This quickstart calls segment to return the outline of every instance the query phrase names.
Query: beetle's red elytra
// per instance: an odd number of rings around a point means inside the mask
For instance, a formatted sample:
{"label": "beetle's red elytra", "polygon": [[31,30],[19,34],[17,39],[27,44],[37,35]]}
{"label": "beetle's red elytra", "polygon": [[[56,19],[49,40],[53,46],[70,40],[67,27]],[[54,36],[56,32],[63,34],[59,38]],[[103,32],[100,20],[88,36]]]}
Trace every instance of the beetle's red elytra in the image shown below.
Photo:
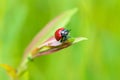
{"label": "beetle's red elytra", "polygon": [[60,28],[56,30],[55,35],[55,39],[58,41],[63,42],[67,40],[68,38],[69,30],[68,30],[64,28]]}

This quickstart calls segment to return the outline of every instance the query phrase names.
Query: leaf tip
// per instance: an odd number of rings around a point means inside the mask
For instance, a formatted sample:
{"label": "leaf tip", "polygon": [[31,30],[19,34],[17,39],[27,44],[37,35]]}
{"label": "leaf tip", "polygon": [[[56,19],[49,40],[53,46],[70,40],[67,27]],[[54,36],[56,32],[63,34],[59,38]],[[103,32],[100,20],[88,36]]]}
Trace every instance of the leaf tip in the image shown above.
{"label": "leaf tip", "polygon": [[75,39],[73,43],[76,43],[84,40],[88,40],[88,38],[84,37],[79,37]]}
{"label": "leaf tip", "polygon": [[76,13],[78,10],[78,8],[74,8],[70,10],[70,11],[72,15]]}

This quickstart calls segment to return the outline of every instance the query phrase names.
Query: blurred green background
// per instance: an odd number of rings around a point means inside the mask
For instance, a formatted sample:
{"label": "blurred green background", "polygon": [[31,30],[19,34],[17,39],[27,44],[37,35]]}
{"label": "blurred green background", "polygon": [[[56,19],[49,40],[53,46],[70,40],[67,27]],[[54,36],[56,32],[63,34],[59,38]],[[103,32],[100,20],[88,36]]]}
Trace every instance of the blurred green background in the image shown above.
{"label": "blurred green background", "polygon": [[[51,20],[61,13],[65,11],[76,7],[78,8],[78,12],[72,18],[70,22],[67,27],[71,29],[71,35],[75,37],[80,36],[84,36],[88,38],[89,40],[78,43],[68,48],[53,54],[42,56],[36,59],[28,65],[30,65],[30,66],[28,70],[29,74],[24,75],[21,79],[22,80],[120,80],[120,25],[120,0],[59,0],[6,0],[0,0],[0,63],[2,63],[7,64],[16,68],[18,67],[20,63],[25,49],[35,35]],[[0,80],[9,80],[9,78],[6,73],[4,69],[0,68]]]}

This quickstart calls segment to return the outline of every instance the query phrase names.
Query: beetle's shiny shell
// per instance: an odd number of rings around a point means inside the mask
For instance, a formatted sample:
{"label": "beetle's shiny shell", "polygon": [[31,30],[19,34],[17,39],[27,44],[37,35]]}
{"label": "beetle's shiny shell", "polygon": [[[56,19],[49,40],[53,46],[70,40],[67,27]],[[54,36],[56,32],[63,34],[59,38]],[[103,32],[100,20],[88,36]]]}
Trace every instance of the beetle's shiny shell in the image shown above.
{"label": "beetle's shiny shell", "polygon": [[56,40],[58,41],[62,38],[61,31],[65,29],[63,28],[58,28],[60,29],[56,30],[55,35]]}

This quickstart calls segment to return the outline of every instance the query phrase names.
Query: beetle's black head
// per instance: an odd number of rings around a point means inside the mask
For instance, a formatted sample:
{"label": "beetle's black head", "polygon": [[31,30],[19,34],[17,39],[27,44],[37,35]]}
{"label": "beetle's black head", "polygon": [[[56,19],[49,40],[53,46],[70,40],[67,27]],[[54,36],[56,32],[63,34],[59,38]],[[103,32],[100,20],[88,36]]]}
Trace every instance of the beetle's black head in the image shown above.
{"label": "beetle's black head", "polygon": [[63,37],[64,37],[68,35],[70,31],[70,30],[65,29],[61,31],[62,38]]}
{"label": "beetle's black head", "polygon": [[68,39],[68,35],[70,31],[70,30],[65,29],[61,31],[61,35],[62,37],[61,42],[63,42],[67,40]]}

